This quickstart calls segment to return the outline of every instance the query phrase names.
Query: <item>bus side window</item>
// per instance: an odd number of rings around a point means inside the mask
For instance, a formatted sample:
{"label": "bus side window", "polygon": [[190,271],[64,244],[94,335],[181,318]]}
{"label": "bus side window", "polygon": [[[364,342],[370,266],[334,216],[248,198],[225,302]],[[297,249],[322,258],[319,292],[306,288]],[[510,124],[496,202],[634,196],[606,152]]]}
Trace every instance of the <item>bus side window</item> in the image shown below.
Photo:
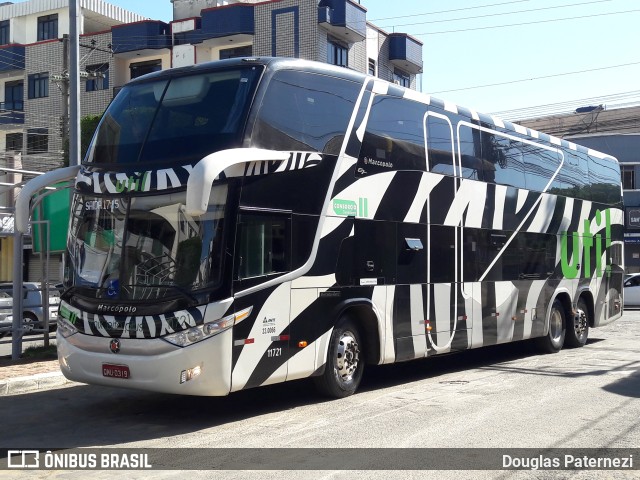
{"label": "bus side window", "polygon": [[427,142],[429,165],[429,171],[436,173],[454,176],[454,156],[452,131],[452,127],[446,119],[438,117],[428,114],[426,123],[427,127]]}
{"label": "bus side window", "polygon": [[460,171],[459,175],[463,178],[479,180],[483,180],[483,162],[481,154],[481,134],[480,130],[464,125],[460,125],[458,132],[459,154],[459,165]]}
{"label": "bus side window", "polygon": [[[527,145],[527,153],[524,158],[526,171],[526,188],[535,191],[543,192],[550,179],[552,178],[560,165],[561,159],[559,153],[556,151],[542,148],[531,145]],[[562,186],[559,174],[546,191],[551,191]]]}
{"label": "bus side window", "polygon": [[287,272],[290,268],[290,217],[286,215],[242,212],[239,216],[235,260],[235,274],[234,279],[237,281]]}
{"label": "bus side window", "polygon": [[374,100],[367,124],[357,167],[357,175],[362,176],[380,173],[387,171],[410,170],[426,171],[426,165],[423,120],[427,106],[420,103],[400,98],[380,96]]}
{"label": "bus side window", "polygon": [[558,178],[560,186],[557,192],[551,192],[571,197],[580,198],[586,200],[591,200],[589,185],[588,159],[581,156],[577,151],[573,151],[565,148],[563,151],[564,157],[564,162]]}
{"label": "bus side window", "polygon": [[494,183],[521,188],[526,188],[524,160],[531,146],[517,140],[485,131],[482,131],[482,156],[484,160],[484,179]]}
{"label": "bus side window", "polygon": [[256,147],[276,150],[291,151],[299,150],[320,152],[337,155],[343,142],[345,133],[355,105],[360,85],[350,81],[332,77],[297,71],[284,70],[277,73],[272,80],[262,102],[252,136],[252,141]]}
{"label": "bus side window", "polygon": [[589,160],[589,176],[591,185],[592,201],[607,205],[615,204],[616,200],[618,200],[620,195],[621,177],[619,165],[607,159],[603,159],[591,156]]}

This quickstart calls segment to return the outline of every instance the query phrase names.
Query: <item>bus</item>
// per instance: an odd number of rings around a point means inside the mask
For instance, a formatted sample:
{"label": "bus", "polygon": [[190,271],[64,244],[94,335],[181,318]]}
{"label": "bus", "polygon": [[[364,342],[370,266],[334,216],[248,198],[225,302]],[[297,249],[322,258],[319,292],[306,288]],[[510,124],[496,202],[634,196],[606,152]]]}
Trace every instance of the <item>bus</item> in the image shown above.
{"label": "bus", "polygon": [[63,374],[73,381],[186,395],[219,396],[255,387],[311,377],[321,393],[338,398],[355,393],[366,365],[388,364],[529,339],[546,352],[585,345],[590,329],[611,323],[622,315],[623,253],[623,218],[620,168],[613,157],[347,69],[293,58],[241,58],[161,71],[133,80],[118,93],[102,117],[87,154],[75,173],[57,338],[59,361]]}

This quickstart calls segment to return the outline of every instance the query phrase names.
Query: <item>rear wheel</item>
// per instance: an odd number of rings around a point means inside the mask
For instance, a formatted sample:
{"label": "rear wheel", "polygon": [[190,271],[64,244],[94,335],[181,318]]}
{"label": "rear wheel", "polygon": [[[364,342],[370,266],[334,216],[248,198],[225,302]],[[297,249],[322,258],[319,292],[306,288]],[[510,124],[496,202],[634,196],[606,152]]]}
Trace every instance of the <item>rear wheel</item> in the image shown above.
{"label": "rear wheel", "polygon": [[354,322],[349,319],[344,319],[334,328],[329,345],[324,373],[320,376],[313,378],[317,388],[322,394],[335,398],[344,398],[356,392],[361,380],[364,367],[364,357],[361,351],[361,338],[357,327]]}
{"label": "rear wheel", "polygon": [[566,333],[566,344],[571,347],[581,347],[586,344],[588,337],[590,321],[588,308],[584,299],[580,298],[577,304],[575,315],[571,318],[568,319]]}
{"label": "rear wheel", "polygon": [[556,299],[552,304],[549,319],[549,330],[546,336],[537,339],[537,346],[543,351],[547,353],[556,353],[560,351],[564,344],[566,332],[565,311],[560,301]]}

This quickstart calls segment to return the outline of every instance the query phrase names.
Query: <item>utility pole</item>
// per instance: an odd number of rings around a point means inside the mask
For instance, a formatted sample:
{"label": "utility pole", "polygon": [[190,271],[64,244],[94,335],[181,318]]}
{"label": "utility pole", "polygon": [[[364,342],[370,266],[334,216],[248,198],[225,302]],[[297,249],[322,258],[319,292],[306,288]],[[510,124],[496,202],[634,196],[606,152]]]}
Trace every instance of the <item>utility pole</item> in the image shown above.
{"label": "utility pole", "polygon": [[68,165],[73,166],[80,164],[80,154],[81,150],[80,143],[80,84],[79,71],[80,67],[79,48],[79,0],[69,0],[70,43],[69,54],[69,150],[70,157]]}
{"label": "utility pole", "polygon": [[61,132],[61,134],[63,147],[68,145],[67,149],[70,147],[69,143],[69,101],[70,97],[68,76],[69,70],[69,35],[64,34],[62,39],[63,45],[63,80],[59,82],[63,100],[62,101]]}

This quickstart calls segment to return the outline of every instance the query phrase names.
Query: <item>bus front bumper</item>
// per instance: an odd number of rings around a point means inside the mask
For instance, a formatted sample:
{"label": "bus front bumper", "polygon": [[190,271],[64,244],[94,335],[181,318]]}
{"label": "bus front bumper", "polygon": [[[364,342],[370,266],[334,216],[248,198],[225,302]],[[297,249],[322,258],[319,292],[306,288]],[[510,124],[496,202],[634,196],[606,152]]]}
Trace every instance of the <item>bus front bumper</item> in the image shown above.
{"label": "bus front bumper", "polygon": [[137,389],[157,392],[187,395],[210,396],[223,396],[229,394],[231,387],[232,338],[232,331],[228,330],[210,338],[184,348],[178,347],[159,339],[116,339],[91,336],[78,333],[65,338],[58,330],[56,338],[60,367],[65,377],[73,381],[91,384]]}

